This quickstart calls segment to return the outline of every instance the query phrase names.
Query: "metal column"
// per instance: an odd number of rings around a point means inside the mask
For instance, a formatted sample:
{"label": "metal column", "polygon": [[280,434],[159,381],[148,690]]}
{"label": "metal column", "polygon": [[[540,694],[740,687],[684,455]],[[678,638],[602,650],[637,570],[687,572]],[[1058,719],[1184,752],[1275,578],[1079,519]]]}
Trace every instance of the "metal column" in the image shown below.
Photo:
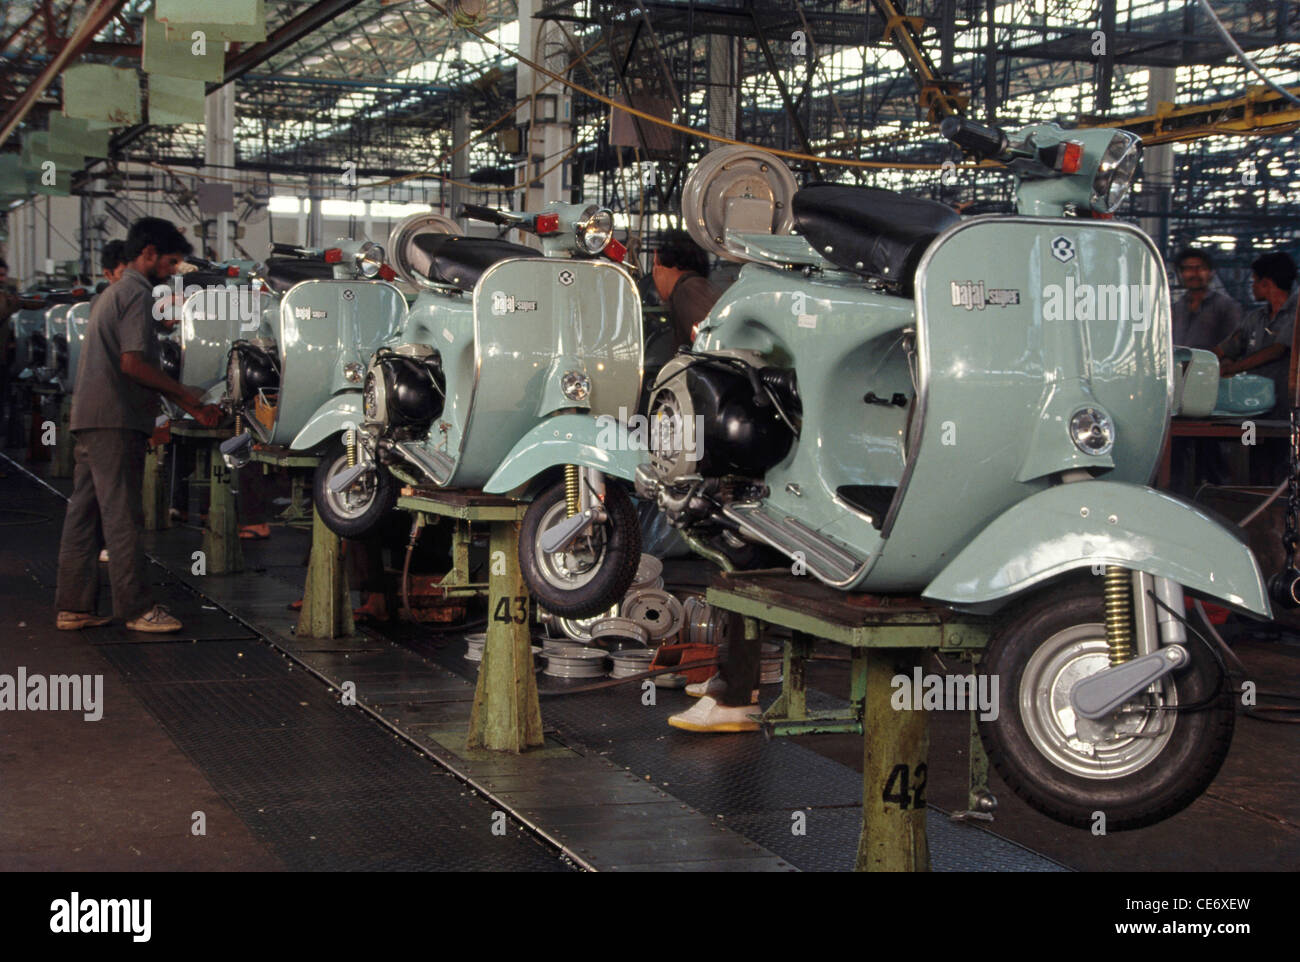
{"label": "metal column", "polygon": [[[205,170],[205,176],[213,178],[231,178],[234,172],[235,160],[234,129],[235,110],[234,85],[226,85],[209,94],[205,101],[205,160],[209,166]],[[223,212],[216,215],[216,239],[213,245],[217,260],[224,261],[231,257],[232,213]]]}

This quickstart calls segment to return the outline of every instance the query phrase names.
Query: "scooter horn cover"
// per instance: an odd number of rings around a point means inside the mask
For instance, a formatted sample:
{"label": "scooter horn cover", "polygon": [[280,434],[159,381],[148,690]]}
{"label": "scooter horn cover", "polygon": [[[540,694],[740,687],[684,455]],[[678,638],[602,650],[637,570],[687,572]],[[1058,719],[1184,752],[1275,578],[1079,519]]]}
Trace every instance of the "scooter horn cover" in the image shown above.
{"label": "scooter horn cover", "polygon": [[820,183],[808,186],[795,194],[793,204],[795,227],[818,253],[842,269],[902,285],[909,293],[917,264],[930,243],[945,229],[959,220],[959,215],[947,205],[926,199],[907,197],[889,190],[851,185]]}

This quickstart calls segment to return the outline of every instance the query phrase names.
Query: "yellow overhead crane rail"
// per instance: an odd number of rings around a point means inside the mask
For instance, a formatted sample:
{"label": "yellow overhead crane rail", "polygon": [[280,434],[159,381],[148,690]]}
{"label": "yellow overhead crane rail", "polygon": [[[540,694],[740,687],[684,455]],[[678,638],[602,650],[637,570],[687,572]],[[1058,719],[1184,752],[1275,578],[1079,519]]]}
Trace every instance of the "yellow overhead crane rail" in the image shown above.
{"label": "yellow overhead crane rail", "polygon": [[[1300,107],[1273,89],[1262,85],[1249,88],[1244,95],[1208,104],[1181,106],[1166,102],[1159,103],[1156,113],[1108,121],[1098,120],[1087,121],[1088,126],[1123,129],[1140,136],[1144,147],[1177,142],[1188,142],[1210,136],[1266,136],[1290,132],[1300,125]],[[1300,95],[1300,86],[1288,89],[1294,95]]]}

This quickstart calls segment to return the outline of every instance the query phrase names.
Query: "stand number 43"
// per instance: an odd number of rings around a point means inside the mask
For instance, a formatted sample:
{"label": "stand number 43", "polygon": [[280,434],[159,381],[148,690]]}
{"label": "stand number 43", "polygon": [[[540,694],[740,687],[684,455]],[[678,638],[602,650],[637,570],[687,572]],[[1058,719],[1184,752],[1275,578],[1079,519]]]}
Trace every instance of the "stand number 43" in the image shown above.
{"label": "stand number 43", "polygon": [[[493,613],[493,620],[497,622],[523,624],[528,621],[528,596],[515,596],[514,598],[502,597],[498,600]],[[515,612],[511,613],[511,601],[513,601]]]}
{"label": "stand number 43", "polygon": [[922,763],[915,766],[914,771],[915,787],[909,791],[909,767],[904,764],[896,764],[891,771],[884,788],[882,798],[884,802],[898,805],[900,809],[923,809],[926,803],[924,795],[927,779],[927,765]]}

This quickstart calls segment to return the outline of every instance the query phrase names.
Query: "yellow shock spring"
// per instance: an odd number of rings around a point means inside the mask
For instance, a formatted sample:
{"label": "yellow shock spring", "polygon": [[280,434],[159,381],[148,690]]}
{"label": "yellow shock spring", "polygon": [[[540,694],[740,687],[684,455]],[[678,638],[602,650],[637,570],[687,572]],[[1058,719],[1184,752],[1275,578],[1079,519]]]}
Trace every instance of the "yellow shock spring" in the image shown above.
{"label": "yellow shock spring", "polygon": [[243,433],[242,420],[242,412],[237,412],[235,416],[234,427],[234,433],[236,437]]}
{"label": "yellow shock spring", "polygon": [[1135,654],[1133,631],[1133,604],[1131,575],[1128,569],[1118,566],[1107,566],[1104,575],[1104,604],[1106,624],[1106,637],[1110,665],[1114,666],[1132,659]]}
{"label": "yellow shock spring", "polygon": [[575,465],[565,465],[565,489],[567,516],[571,517],[581,512],[580,489],[580,468]]}
{"label": "yellow shock spring", "polygon": [[357,462],[356,443],[356,431],[351,429],[346,432],[346,442],[347,464],[350,467],[355,466]]}

